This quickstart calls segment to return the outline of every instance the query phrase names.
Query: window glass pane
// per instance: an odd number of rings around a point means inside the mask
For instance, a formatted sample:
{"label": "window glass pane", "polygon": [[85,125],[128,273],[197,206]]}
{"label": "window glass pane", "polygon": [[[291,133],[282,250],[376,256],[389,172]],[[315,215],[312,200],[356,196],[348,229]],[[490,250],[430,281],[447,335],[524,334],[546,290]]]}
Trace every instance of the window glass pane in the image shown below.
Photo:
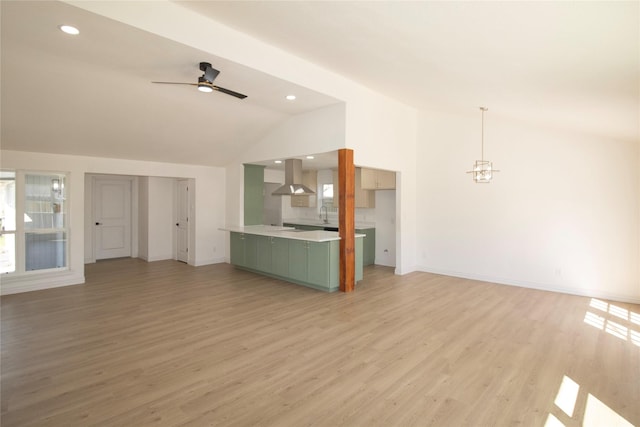
{"label": "window glass pane", "polygon": [[11,273],[15,271],[15,234],[9,234],[5,232],[0,235],[0,273]]}
{"label": "window glass pane", "polygon": [[323,184],[323,198],[333,198],[333,184]]}
{"label": "window glass pane", "polygon": [[15,184],[15,172],[3,171],[0,174],[0,230],[15,231],[16,229],[16,207]]}
{"label": "window glass pane", "polygon": [[327,208],[329,209],[333,209],[333,184],[323,184],[322,187],[322,206]]}
{"label": "window glass pane", "polygon": [[64,175],[25,175],[25,211],[24,216],[25,230],[60,228],[65,228],[64,208],[65,198],[65,179]]}
{"label": "window glass pane", "polygon": [[53,232],[51,233],[25,233],[25,270],[29,271],[53,268],[66,267],[66,232]]}

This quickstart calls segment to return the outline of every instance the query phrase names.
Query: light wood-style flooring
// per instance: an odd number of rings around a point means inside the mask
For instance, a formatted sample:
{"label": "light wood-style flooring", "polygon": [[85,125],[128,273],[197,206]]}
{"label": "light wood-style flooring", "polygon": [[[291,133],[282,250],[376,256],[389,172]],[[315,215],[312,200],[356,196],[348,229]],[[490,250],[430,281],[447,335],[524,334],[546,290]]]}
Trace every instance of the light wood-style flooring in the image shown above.
{"label": "light wood-style flooring", "polygon": [[392,268],[370,266],[353,294],[325,293],[237,270],[226,263],[196,268],[172,261],[148,263],[135,259],[119,259],[86,266],[87,284],[2,297],[1,307],[1,426],[330,426],[534,426],[553,425],[640,426],[640,306],[422,273],[394,277]]}

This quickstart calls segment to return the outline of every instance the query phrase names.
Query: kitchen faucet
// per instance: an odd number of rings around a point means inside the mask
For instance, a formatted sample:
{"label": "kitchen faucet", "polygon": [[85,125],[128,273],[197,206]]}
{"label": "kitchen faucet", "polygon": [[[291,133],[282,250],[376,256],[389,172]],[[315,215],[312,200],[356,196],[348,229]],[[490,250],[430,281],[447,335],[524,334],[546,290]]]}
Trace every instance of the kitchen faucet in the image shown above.
{"label": "kitchen faucet", "polygon": [[324,215],[323,222],[324,224],[328,224],[329,223],[328,218],[328,210],[326,206],[324,204],[320,209],[320,215],[322,218],[322,212],[324,208]]}

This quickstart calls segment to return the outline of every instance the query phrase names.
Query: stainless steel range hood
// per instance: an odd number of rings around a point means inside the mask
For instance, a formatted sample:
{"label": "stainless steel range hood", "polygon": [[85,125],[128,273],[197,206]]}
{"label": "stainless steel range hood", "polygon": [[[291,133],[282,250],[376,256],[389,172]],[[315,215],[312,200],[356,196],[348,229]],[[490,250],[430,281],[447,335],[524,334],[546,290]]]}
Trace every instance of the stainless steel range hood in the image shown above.
{"label": "stainless steel range hood", "polygon": [[285,162],[285,181],[284,185],[275,190],[271,195],[313,195],[315,192],[302,184],[302,160],[298,159],[287,159]]}

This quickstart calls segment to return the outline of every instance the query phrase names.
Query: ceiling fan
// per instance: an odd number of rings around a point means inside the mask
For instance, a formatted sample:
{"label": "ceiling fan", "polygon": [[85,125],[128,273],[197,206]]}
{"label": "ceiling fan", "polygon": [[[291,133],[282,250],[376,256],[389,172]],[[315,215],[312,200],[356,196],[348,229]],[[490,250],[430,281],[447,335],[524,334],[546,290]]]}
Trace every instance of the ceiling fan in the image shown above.
{"label": "ceiling fan", "polygon": [[176,84],[197,86],[199,91],[206,92],[211,92],[216,91],[230,95],[240,99],[243,99],[247,97],[246,95],[227,89],[214,85],[213,82],[220,72],[220,71],[213,68],[210,63],[204,62],[200,62],[199,66],[200,70],[204,72],[202,76],[198,78],[198,83],[167,82],[153,82],[151,83],[166,84]]}

